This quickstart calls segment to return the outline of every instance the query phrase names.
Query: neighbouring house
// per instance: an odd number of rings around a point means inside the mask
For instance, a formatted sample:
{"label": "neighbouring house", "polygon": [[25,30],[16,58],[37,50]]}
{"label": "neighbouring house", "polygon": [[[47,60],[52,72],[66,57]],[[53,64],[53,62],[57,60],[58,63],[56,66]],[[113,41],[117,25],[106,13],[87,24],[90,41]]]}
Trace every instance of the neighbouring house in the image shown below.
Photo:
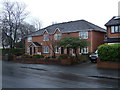
{"label": "neighbouring house", "polygon": [[113,18],[108,21],[105,25],[107,28],[107,32],[104,42],[105,40],[105,43],[111,44],[120,43],[120,16],[114,16]]}
{"label": "neighbouring house", "polygon": [[53,54],[53,50],[55,51],[56,55],[65,54],[73,54],[73,50],[69,48],[57,47],[56,45],[53,49],[54,42],[59,40],[63,37],[67,37],[69,36],[81,38],[87,40],[89,42],[89,46],[81,49],[77,50],[78,54],[82,54],[82,53],[86,54],[90,52],[95,52],[95,51],[99,45],[103,44],[104,42],[104,35],[106,34],[106,30],[85,20],[76,20],[78,21],[73,21],[61,23],[54,24],[47,27],[39,30],[29,35],[26,39],[26,53],[31,55],[35,54],[39,54],[48,56],[52,56]]}

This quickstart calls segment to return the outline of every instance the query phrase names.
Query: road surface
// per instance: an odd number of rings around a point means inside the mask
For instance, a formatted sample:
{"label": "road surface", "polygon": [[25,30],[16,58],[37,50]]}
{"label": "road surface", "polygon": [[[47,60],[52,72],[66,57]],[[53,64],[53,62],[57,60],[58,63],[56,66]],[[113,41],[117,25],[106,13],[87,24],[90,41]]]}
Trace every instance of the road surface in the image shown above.
{"label": "road surface", "polygon": [[118,88],[118,71],[116,70],[109,70],[97,69],[95,64],[90,63],[90,62],[82,64],[71,66],[50,65],[30,64],[27,64],[11,62],[3,61],[2,66],[2,75],[3,73],[2,80],[2,88]]}

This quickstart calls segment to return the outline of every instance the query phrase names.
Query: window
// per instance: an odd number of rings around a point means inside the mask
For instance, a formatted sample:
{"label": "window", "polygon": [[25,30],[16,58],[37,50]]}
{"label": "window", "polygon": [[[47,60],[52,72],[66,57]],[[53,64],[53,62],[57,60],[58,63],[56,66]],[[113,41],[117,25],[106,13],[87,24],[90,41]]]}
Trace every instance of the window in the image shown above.
{"label": "window", "polygon": [[120,31],[120,24],[119,26],[119,33]]}
{"label": "window", "polygon": [[49,53],[49,47],[47,46],[43,46],[43,52],[45,53]]}
{"label": "window", "polygon": [[111,33],[114,33],[114,26],[111,26]]}
{"label": "window", "polygon": [[88,54],[88,47],[84,47],[86,48],[80,48],[80,53],[86,54],[87,52]]}
{"label": "window", "polygon": [[111,33],[120,33],[120,25],[118,26],[111,26]]}
{"label": "window", "polygon": [[84,39],[88,39],[88,32],[80,32],[80,38]]}
{"label": "window", "polygon": [[55,53],[59,53],[59,47],[56,46],[55,49]]}
{"label": "window", "polygon": [[32,42],[32,37],[28,37],[28,42]]}
{"label": "window", "polygon": [[49,41],[49,35],[43,35],[43,41]]}
{"label": "window", "polygon": [[61,38],[61,34],[55,34],[54,37],[55,40],[60,40]]}

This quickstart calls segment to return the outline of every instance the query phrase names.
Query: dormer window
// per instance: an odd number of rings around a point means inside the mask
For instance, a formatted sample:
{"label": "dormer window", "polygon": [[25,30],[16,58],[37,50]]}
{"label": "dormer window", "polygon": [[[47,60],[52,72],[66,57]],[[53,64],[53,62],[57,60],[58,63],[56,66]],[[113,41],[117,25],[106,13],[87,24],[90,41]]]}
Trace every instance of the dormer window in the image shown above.
{"label": "dormer window", "polygon": [[61,34],[55,34],[54,36],[54,40],[60,40],[61,38]]}
{"label": "dormer window", "polygon": [[32,42],[32,37],[28,37],[28,42]]}
{"label": "dormer window", "polygon": [[116,26],[111,26],[111,33],[120,33],[120,25]]}
{"label": "dormer window", "polygon": [[43,41],[49,41],[49,35],[43,35]]}

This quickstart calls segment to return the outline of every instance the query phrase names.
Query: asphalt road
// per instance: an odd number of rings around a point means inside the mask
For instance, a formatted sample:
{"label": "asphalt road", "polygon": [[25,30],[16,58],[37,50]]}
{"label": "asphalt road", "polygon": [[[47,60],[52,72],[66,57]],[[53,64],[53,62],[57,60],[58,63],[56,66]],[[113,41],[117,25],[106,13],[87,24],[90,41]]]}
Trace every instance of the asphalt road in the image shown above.
{"label": "asphalt road", "polygon": [[118,88],[118,71],[116,70],[97,69],[95,64],[90,63],[90,62],[82,64],[71,66],[49,65],[31,64],[26,64],[10,62],[5,62],[5,60],[2,64],[2,84],[2,88]]}

